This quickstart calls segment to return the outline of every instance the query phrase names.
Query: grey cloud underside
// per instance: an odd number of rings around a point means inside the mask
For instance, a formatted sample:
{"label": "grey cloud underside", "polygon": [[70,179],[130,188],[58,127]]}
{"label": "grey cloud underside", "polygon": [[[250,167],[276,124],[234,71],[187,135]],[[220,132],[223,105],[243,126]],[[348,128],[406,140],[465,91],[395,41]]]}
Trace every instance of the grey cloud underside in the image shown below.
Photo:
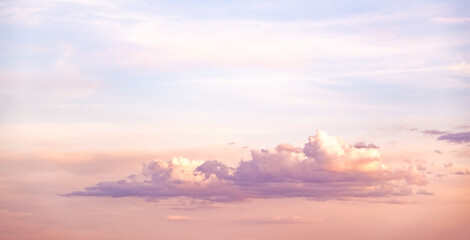
{"label": "grey cloud underside", "polygon": [[348,198],[404,196],[412,194],[411,185],[425,185],[426,181],[423,175],[413,167],[397,170],[387,170],[380,162],[377,148],[357,148],[344,143],[341,139],[329,136],[325,133],[319,131],[315,137],[310,137],[309,141],[304,148],[296,148],[286,144],[281,144],[274,150],[253,150],[251,161],[242,161],[236,169],[217,161],[198,162],[176,157],[170,161],[155,161],[144,165],[142,174],[137,177],[133,176],[119,181],[101,182],[82,191],[70,192],[67,196],[139,197],[152,200],[180,197],[204,200],[215,202],[230,202],[261,198],[290,198],[299,197],[319,200]]}
{"label": "grey cloud underside", "polygon": [[380,181],[361,181],[339,182],[331,180],[318,183],[314,182],[306,182],[294,181],[290,182],[248,181],[231,181],[203,186],[200,185],[182,186],[177,182],[154,182],[150,181],[140,182],[129,182],[125,181],[109,182],[101,182],[94,186],[86,188],[84,191],[79,191],[66,194],[69,196],[96,196],[119,197],[141,197],[151,200],[155,200],[176,197],[186,197],[218,202],[225,202],[240,201],[245,199],[266,198],[278,198],[301,197],[317,199],[318,200],[345,197],[376,197],[399,196],[410,195],[412,192],[409,186]]}

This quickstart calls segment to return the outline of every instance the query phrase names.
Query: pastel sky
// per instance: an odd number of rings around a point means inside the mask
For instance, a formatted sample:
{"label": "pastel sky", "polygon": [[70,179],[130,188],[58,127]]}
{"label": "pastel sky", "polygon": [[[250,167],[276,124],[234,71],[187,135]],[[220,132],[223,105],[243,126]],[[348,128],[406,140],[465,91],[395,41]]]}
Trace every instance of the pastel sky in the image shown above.
{"label": "pastel sky", "polygon": [[302,240],[443,239],[470,239],[470,47],[470,1],[339,1],[211,1],[3,0],[0,5],[0,239],[94,240],[161,239],[227,240],[296,239]]}

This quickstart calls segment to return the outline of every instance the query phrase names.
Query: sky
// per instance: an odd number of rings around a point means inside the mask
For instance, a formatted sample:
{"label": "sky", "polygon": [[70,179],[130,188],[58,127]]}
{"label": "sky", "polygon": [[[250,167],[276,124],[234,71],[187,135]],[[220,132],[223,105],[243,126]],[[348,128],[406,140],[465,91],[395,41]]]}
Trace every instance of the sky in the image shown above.
{"label": "sky", "polygon": [[0,238],[12,240],[35,239],[59,240],[196,239],[258,240],[265,239],[333,240],[354,239],[469,239],[470,199],[470,3],[466,1],[362,1],[213,1],[1,0],[0,5],[0,200]]}

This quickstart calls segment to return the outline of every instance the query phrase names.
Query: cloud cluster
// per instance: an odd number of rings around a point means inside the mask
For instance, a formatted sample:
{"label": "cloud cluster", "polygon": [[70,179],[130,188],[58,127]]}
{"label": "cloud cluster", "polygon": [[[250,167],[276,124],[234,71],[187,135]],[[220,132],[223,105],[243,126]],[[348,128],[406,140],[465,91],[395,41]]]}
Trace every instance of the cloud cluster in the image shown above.
{"label": "cloud cluster", "polygon": [[234,168],[216,160],[206,161],[198,161],[177,157],[170,160],[157,160],[143,165],[143,171],[139,176],[134,175],[118,181],[100,182],[93,186],[66,195],[71,196],[141,197],[150,200],[156,200],[177,197],[182,197],[213,202],[228,202],[262,198],[279,198],[300,197],[317,200],[374,197],[387,197],[408,195],[412,193],[411,185],[426,185],[425,176],[415,167],[406,167],[399,169],[390,169],[381,162],[378,149],[374,147],[355,147],[344,142],[341,138],[330,136],[325,132],[318,130],[316,136],[310,136],[303,148],[282,144],[271,150],[252,150],[252,159],[248,161],[241,161],[238,167]]}

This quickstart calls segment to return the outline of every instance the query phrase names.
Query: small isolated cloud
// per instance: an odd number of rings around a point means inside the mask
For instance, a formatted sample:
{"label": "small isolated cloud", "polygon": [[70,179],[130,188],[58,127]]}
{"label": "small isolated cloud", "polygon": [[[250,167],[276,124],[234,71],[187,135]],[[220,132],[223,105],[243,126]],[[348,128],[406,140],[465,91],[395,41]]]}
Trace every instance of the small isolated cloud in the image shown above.
{"label": "small isolated cloud", "polygon": [[195,221],[196,219],[192,217],[186,216],[173,215],[169,215],[165,217],[164,216],[164,220],[171,221],[180,221],[178,222],[184,221],[182,222],[189,221]]}
{"label": "small isolated cloud", "polygon": [[458,143],[458,144],[462,143],[466,143],[470,142],[470,131],[468,132],[450,133],[445,134],[440,136],[438,139],[438,140],[445,141],[452,143]]}
{"label": "small isolated cloud", "polygon": [[378,148],[380,147],[376,145],[371,143],[366,145],[364,142],[359,142],[355,143],[354,147],[357,148]]}
{"label": "small isolated cloud", "polygon": [[419,190],[415,193],[422,195],[426,195],[431,196],[429,195],[434,195],[434,193],[427,191],[423,189]]}
{"label": "small isolated cloud", "polygon": [[470,171],[468,169],[465,171],[460,171],[454,172],[454,174],[459,175],[470,175]]}
{"label": "small isolated cloud", "polygon": [[417,170],[421,171],[425,171],[428,169],[426,167],[421,164],[418,164],[417,166]]}
{"label": "small isolated cloud", "polygon": [[227,143],[227,145],[235,145],[237,143],[233,142],[229,142],[231,143]]}
{"label": "small isolated cloud", "polygon": [[448,168],[453,166],[453,163],[451,162],[447,162],[449,163],[445,163],[444,166],[444,167]]}
{"label": "small isolated cloud", "polygon": [[143,165],[143,172],[136,177],[113,181],[100,182],[81,191],[77,191],[66,194],[66,196],[128,197],[138,197],[153,201],[171,198],[186,198],[211,202],[232,202],[253,199],[276,198],[294,198],[298,197],[317,200],[356,198],[384,198],[404,196],[412,194],[411,185],[417,185],[421,186],[427,183],[424,173],[414,166],[391,169],[381,162],[379,150],[375,148],[357,148],[346,143],[340,138],[331,136],[321,130],[314,136],[310,136],[307,143],[302,147],[297,147],[287,144],[282,144],[271,150],[251,150],[252,159],[248,161],[241,161],[236,169],[216,160],[204,161],[189,160],[178,156],[169,160],[157,160]]}
{"label": "small isolated cloud", "polygon": [[440,135],[445,134],[448,132],[437,130],[432,129],[430,130],[426,130],[422,131],[422,133],[430,135]]}
{"label": "small isolated cloud", "polygon": [[312,219],[304,218],[298,216],[295,216],[291,217],[274,217],[254,218],[249,218],[236,220],[236,222],[247,224],[292,224],[307,223],[318,223],[323,221],[323,218],[316,218]]}
{"label": "small isolated cloud", "polygon": [[441,154],[442,154],[442,151],[436,149],[435,151],[434,149],[434,153]]}

